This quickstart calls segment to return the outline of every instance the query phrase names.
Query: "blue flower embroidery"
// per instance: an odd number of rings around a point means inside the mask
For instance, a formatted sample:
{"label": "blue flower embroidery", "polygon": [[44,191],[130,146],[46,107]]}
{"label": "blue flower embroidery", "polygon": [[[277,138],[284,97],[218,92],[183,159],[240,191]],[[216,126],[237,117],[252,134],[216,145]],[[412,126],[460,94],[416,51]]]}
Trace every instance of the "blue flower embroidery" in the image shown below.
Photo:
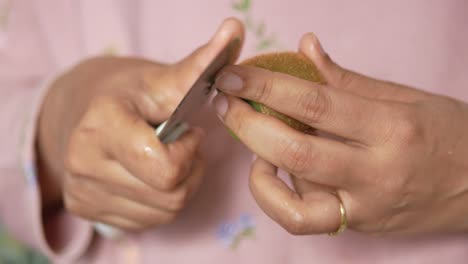
{"label": "blue flower embroidery", "polygon": [[232,223],[224,223],[219,226],[217,232],[217,238],[221,240],[226,247],[233,249],[237,248],[241,241],[246,238],[253,238],[255,231],[255,224],[253,218],[250,214],[242,214],[237,221],[235,221]]}
{"label": "blue flower embroidery", "polygon": [[37,180],[37,173],[35,163],[32,161],[27,161],[24,163],[23,170],[24,174],[29,185],[33,187],[36,187],[38,183]]}

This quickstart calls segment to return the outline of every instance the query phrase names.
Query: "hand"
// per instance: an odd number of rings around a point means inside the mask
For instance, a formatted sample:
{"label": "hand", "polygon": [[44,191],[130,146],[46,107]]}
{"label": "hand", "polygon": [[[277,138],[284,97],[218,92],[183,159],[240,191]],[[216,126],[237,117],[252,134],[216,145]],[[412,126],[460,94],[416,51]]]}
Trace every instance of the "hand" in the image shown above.
{"label": "hand", "polygon": [[204,133],[195,127],[176,142],[165,145],[157,139],[153,125],[159,124],[168,118],[192,84],[218,52],[231,40],[238,37],[242,38],[242,27],[237,20],[230,19],[225,21],[211,40],[188,57],[173,65],[165,65],[134,58],[95,58],[82,63],[62,76],[53,85],[44,103],[39,125],[38,147],[40,156],[40,182],[45,194],[45,203],[52,203],[63,199],[68,210],[87,219],[100,222],[126,230],[140,230],[171,222],[198,188],[204,174],[204,166],[197,149]]}
{"label": "hand", "polygon": [[[290,232],[296,234],[315,234],[335,231],[340,224],[339,197],[345,208],[349,227],[357,231],[373,234],[417,234],[461,232],[468,230],[468,142],[468,105],[459,101],[403,86],[366,77],[342,68],[329,59],[314,35],[306,34],[301,41],[299,50],[314,62],[327,80],[329,85],[319,85],[290,76],[257,68],[234,66],[226,68],[217,78],[216,87],[223,91],[214,100],[220,119],[259,157],[253,165],[250,177],[251,190],[260,207],[273,219]],[[260,102],[281,112],[318,129],[322,136],[304,134],[292,129],[275,118],[258,113],[238,97]],[[278,167],[292,174],[295,190],[291,190],[275,174]]]}

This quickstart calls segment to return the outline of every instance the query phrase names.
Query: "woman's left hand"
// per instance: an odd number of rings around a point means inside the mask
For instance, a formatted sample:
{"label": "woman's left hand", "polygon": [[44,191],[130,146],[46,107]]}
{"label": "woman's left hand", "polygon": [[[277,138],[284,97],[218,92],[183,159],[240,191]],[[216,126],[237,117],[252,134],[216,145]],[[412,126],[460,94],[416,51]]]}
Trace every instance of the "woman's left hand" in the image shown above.
{"label": "woman's left hand", "polygon": [[[251,191],[261,208],[274,220],[292,234],[312,234],[334,232],[340,224],[340,200],[345,209],[349,227],[359,232],[377,234],[418,234],[464,232],[468,230],[468,105],[460,101],[420,91],[407,87],[366,77],[342,68],[329,59],[314,34],[306,34],[301,41],[299,50],[314,62],[327,81],[328,85],[320,85],[287,75],[251,67],[229,66],[221,73],[215,85],[221,91],[215,99],[215,105],[221,119],[258,157],[252,168],[250,180]],[[258,113],[239,97],[259,102],[315,128],[338,137],[327,137],[305,134],[295,130],[275,118]],[[295,190],[291,189],[275,175],[278,167],[292,174]]]}

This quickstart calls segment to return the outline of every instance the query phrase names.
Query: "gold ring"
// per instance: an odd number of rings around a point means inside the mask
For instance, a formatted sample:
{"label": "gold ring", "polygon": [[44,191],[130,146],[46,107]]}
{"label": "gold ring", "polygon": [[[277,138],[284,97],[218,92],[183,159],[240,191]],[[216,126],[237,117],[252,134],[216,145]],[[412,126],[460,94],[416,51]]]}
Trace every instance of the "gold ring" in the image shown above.
{"label": "gold ring", "polygon": [[344,232],[347,227],[347,222],[346,211],[344,207],[343,203],[339,197],[337,197],[339,201],[340,205],[340,215],[341,221],[340,225],[336,231],[329,233],[330,236],[336,236]]}

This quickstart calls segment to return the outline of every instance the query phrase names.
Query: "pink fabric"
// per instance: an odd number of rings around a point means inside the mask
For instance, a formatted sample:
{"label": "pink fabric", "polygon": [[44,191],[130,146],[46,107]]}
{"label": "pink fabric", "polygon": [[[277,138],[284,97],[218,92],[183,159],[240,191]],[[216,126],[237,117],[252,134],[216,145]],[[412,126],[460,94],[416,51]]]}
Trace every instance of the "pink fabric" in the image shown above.
{"label": "pink fabric", "polygon": [[[90,243],[92,229],[89,223],[66,213],[45,225],[57,229],[57,241],[62,241],[61,250],[52,250],[45,240],[43,224],[39,216],[41,202],[35,174],[33,148],[36,120],[43,93],[47,91],[44,81],[84,58],[110,52],[122,55],[136,55],[163,62],[173,62],[183,57],[208,39],[225,16],[236,16],[249,22],[249,28],[260,29],[263,22],[266,39],[249,30],[242,58],[277,49],[295,50],[299,39],[304,32],[313,31],[320,37],[327,52],[341,65],[372,76],[410,85],[468,101],[468,51],[467,2],[462,0],[438,1],[374,1],[302,0],[292,1],[270,0],[252,0],[250,8],[245,13],[232,9],[232,0],[168,1],[134,0],[49,0],[0,0],[0,9],[9,6],[6,22],[0,24],[0,220],[16,237],[46,253],[57,263],[315,263],[466,263],[468,259],[468,234],[420,239],[377,239],[350,232],[335,238],[324,236],[292,237],[262,213],[251,196],[247,184],[251,155],[247,149],[232,139],[210,111],[206,111],[205,126],[210,130],[210,142],[202,148],[209,157],[208,175],[199,192],[175,224],[116,241],[99,238]],[[273,45],[260,50],[259,43],[274,35]],[[233,243],[236,237],[241,238],[236,248]]]}

